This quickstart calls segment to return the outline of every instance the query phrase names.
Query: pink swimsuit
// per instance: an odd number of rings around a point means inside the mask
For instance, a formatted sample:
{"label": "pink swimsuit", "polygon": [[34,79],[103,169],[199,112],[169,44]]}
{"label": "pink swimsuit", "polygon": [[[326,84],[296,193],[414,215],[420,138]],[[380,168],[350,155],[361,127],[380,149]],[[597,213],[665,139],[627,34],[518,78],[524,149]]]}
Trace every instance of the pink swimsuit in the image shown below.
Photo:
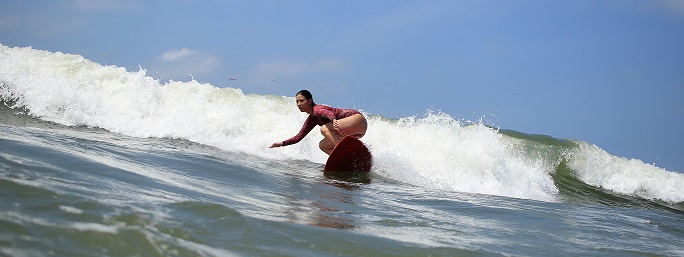
{"label": "pink swimsuit", "polygon": [[317,125],[321,126],[333,121],[335,119],[342,119],[356,114],[360,114],[360,112],[351,109],[335,108],[325,105],[320,105],[316,104],[313,108],[314,115],[309,115],[299,133],[293,137],[282,142],[284,146],[298,143],[300,141]]}

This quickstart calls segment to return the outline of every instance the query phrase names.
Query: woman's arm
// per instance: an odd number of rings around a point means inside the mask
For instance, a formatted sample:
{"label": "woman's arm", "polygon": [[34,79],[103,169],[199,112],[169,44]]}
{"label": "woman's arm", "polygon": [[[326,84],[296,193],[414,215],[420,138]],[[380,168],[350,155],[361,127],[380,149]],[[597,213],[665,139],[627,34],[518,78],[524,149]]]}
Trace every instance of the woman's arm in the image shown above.
{"label": "woman's arm", "polygon": [[273,144],[272,144],[270,148],[277,147],[285,146],[298,143],[299,142],[316,126],[316,124],[312,115],[310,115],[306,120],[303,126],[297,134],[291,138],[281,142],[277,142]]}

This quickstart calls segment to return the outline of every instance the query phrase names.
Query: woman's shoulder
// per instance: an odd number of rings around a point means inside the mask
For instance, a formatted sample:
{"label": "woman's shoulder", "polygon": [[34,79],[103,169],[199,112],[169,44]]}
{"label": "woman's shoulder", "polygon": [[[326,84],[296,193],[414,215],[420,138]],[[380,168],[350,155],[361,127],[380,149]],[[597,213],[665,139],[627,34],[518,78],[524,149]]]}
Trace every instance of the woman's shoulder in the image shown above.
{"label": "woman's shoulder", "polygon": [[327,110],[333,110],[334,108],[330,106],[322,104],[315,104],[313,108],[314,112],[318,111]]}
{"label": "woman's shoulder", "polygon": [[325,104],[320,104],[316,103],[314,106],[314,108],[334,108],[330,106]]}

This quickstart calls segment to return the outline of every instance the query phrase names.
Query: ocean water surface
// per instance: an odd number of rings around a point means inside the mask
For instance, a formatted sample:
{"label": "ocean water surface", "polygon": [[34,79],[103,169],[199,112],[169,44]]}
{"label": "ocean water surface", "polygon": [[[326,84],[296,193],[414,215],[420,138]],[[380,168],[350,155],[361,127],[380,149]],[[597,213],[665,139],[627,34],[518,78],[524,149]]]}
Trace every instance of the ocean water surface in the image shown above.
{"label": "ocean water surface", "polygon": [[614,156],[589,143],[495,128],[479,123],[465,123],[445,113],[431,112],[421,116],[392,119],[368,113],[369,131],[363,139],[374,155],[374,168],[368,176],[343,177],[325,176],[321,171],[326,158],[316,146],[320,136],[313,132],[297,145],[268,150],[270,143],[296,134],[306,116],[296,109],[292,97],[243,94],[239,88],[221,88],[197,82],[162,82],[146,75],[146,71],[131,72],[119,67],[100,65],[77,55],[0,45],[0,256],[684,256],[684,174],[666,170],[641,161]]}

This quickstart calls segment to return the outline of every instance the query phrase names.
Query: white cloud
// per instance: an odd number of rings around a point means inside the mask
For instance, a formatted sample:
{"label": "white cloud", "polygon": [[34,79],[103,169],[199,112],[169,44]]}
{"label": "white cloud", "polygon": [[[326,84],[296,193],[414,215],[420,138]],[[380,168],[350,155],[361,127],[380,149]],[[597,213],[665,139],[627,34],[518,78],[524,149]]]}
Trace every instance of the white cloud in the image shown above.
{"label": "white cloud", "polygon": [[341,72],[347,69],[347,64],[344,60],[336,58],[324,58],[326,59],[321,59],[317,61],[316,62],[316,66],[314,66],[323,71],[332,72]]}
{"label": "white cloud", "polygon": [[159,74],[165,77],[173,79],[184,79],[190,75],[194,76],[207,75],[216,71],[221,64],[221,59],[215,56],[200,51],[187,48],[182,48],[178,49],[174,49],[164,52],[158,56],[154,65]]}
{"label": "white cloud", "polygon": [[176,49],[170,50],[161,54],[158,58],[163,61],[172,61],[176,60],[193,55],[198,55],[198,52],[187,48],[183,48],[179,49]]}

